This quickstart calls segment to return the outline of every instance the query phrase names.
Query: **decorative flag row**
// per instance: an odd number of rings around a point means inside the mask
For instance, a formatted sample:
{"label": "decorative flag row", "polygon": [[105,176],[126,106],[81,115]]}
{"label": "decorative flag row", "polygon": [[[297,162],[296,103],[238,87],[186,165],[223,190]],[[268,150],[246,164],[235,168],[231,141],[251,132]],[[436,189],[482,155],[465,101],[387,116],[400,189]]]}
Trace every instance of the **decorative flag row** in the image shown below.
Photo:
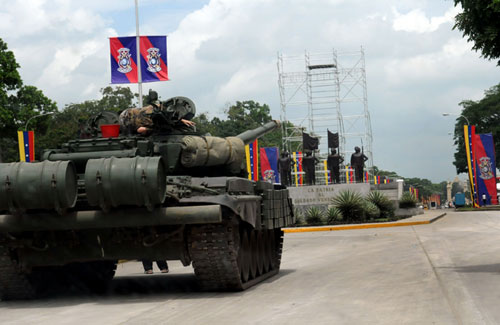
{"label": "decorative flag row", "polygon": [[251,143],[245,146],[246,158],[246,162],[248,175],[248,179],[256,181],[259,179],[258,174],[259,149],[258,148],[258,140],[256,140]]}
{"label": "decorative flag row", "polygon": [[31,162],[35,160],[34,147],[34,131],[18,131],[18,143],[19,147],[20,161],[27,162]]}
{"label": "decorative flag row", "polygon": [[410,186],[409,189],[410,194],[412,194],[417,200],[419,197],[419,193],[418,188],[416,188],[412,186]]}
{"label": "decorative flag row", "polygon": [[137,39],[134,35],[130,37],[116,37],[110,38],[111,77],[111,83],[115,84],[132,83],[139,83],[138,70],[138,58],[140,59],[141,75],[142,82],[147,82],[164,81],[168,80],[167,47],[166,36],[140,36],[140,54],[137,50]]}
{"label": "decorative flag row", "polygon": [[355,182],[354,173],[354,169],[348,168],[346,168],[345,173],[346,179],[346,183],[350,184]]}

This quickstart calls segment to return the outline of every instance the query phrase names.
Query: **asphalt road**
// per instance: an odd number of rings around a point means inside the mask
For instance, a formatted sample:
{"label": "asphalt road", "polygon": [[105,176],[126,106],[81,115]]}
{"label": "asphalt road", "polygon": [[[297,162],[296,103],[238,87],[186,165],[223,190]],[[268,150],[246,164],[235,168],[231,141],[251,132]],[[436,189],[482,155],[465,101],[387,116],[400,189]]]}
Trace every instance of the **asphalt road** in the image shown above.
{"label": "asphalt road", "polygon": [[175,261],[170,263],[171,274],[143,275],[141,263],[130,262],[120,265],[110,293],[105,296],[90,296],[78,290],[56,292],[50,297],[35,301],[0,302],[0,324],[241,324],[500,324],[500,212],[455,213],[447,211],[448,215],[432,224],[406,227],[286,234],[281,274],[244,292],[232,293],[207,293],[199,291],[191,267],[185,268]]}

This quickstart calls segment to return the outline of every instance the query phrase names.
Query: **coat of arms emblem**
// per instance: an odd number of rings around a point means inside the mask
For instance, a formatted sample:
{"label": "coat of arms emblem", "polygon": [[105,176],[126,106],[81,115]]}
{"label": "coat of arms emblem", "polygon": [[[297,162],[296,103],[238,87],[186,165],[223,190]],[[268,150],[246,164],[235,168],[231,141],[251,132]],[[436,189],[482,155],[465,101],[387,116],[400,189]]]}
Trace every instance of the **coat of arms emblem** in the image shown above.
{"label": "coat of arms emblem", "polygon": [[480,158],[479,159],[479,169],[480,173],[479,177],[485,180],[493,178],[493,173],[491,163],[491,161],[489,157],[482,157]]}
{"label": "coat of arms emblem", "polygon": [[161,54],[159,49],[157,48],[150,48],[146,51],[148,52],[147,59],[147,63],[148,65],[147,70],[154,73],[158,72],[162,70],[160,64],[161,64],[160,59]]}
{"label": "coat of arms emblem", "polygon": [[130,49],[126,48],[121,48],[118,50],[118,54],[119,53],[117,57],[118,63],[119,66],[117,70],[122,73],[127,73],[131,71],[132,70],[130,54]]}
{"label": "coat of arms emblem", "polygon": [[275,174],[274,170],[270,169],[271,170],[265,170],[264,173],[264,181],[274,183],[275,178]]}

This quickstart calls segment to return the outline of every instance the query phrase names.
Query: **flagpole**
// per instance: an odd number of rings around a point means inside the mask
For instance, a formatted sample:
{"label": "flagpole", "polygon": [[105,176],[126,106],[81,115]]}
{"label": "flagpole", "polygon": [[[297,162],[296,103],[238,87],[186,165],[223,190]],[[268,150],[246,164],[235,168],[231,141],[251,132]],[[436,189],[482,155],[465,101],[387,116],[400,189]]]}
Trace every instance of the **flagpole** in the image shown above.
{"label": "flagpole", "polygon": [[136,27],[136,37],[137,57],[138,79],[139,102],[139,107],[143,107],[142,85],[141,63],[140,39],[139,26],[138,4],[138,0],[135,0],[135,5]]}

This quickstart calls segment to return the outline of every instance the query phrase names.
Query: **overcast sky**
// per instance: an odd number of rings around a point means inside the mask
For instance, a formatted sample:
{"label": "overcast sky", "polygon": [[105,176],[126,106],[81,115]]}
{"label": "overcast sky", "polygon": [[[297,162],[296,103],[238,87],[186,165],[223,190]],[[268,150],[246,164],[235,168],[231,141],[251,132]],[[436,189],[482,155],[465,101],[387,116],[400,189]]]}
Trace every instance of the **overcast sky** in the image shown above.
{"label": "overcast sky", "polygon": [[[457,12],[451,0],[304,0],[292,1],[252,0],[170,1],[140,0],[140,29],[142,35],[168,35],[168,59],[170,82],[145,84],[144,89],[154,88],[165,99],[179,94],[195,100],[198,112],[208,111],[211,116],[219,116],[228,103],[247,99],[269,104],[274,118],[280,118],[280,106],[277,65],[277,53],[296,54],[329,50],[358,51],[363,46],[365,55],[369,110],[372,124],[374,164],[381,169],[395,171],[402,176],[428,178],[435,182],[454,179],[456,172],[452,164],[454,149],[452,135],[455,117],[442,117],[443,112],[459,114],[461,109],[458,104],[465,99],[480,100],[485,90],[500,82],[500,68],[493,62],[481,58],[462,37],[460,32],[452,30],[454,16]],[[21,76],[25,83],[39,88],[62,109],[65,105],[99,97],[99,89],[110,84],[109,49],[108,37],[135,35],[134,0],[88,0],[84,1],[0,0],[0,36],[14,53],[21,68]]]}

